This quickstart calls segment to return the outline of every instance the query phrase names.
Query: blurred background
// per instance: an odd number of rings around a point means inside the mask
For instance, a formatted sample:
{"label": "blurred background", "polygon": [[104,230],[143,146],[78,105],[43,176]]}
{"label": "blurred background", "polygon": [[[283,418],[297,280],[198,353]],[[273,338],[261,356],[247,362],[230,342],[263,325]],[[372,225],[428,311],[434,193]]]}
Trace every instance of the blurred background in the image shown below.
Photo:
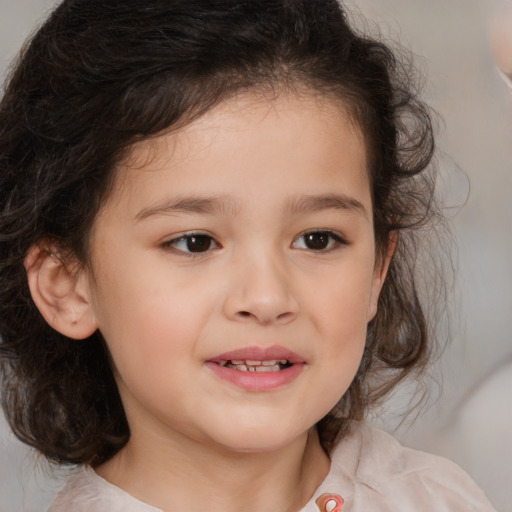
{"label": "blurred background", "polygon": [[[512,16],[512,1],[505,0],[350,0],[347,4],[356,24],[410,48],[426,77],[424,98],[443,117],[438,129],[439,163],[443,186],[447,195],[457,248],[454,258],[457,263],[457,281],[449,306],[452,319],[450,341],[440,362],[434,369],[430,397],[425,406],[402,422],[402,413],[406,411],[413,388],[405,384],[373,418],[373,422],[396,436],[406,445],[446,456],[459,464],[478,482],[499,512],[512,512],[512,138],[512,97],[494,64],[489,43],[489,27]],[[0,512],[43,512],[61,483],[62,474],[52,469],[15,439],[0,414]],[[5,77],[10,63],[26,38],[54,4],[54,0],[0,0],[0,78]],[[512,55],[512,36],[508,51]]]}

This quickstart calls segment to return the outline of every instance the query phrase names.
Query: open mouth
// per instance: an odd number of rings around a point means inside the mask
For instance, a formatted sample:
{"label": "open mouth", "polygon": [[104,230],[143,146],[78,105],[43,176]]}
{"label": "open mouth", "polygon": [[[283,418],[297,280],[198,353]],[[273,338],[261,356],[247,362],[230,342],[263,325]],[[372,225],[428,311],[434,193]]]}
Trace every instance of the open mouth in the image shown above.
{"label": "open mouth", "polygon": [[303,357],[296,353],[282,346],[274,345],[269,347],[250,346],[237,349],[217,355],[205,361],[205,366],[218,378],[247,391],[254,392],[265,392],[279,389],[293,382],[303,371],[307,365]]}
{"label": "open mouth", "polygon": [[265,360],[261,361],[257,360],[221,360],[217,363],[222,367],[248,372],[276,372],[288,368],[293,365],[287,359],[275,360]]}

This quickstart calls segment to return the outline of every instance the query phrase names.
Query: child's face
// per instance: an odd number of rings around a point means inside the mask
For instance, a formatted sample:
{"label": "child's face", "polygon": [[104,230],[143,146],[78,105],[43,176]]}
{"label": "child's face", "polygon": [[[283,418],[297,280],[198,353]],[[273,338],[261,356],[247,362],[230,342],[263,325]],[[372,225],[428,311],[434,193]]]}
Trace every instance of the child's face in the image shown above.
{"label": "child's face", "polygon": [[[87,294],[97,325],[105,338],[114,363],[116,378],[134,440],[137,433],[152,431],[178,441],[184,437],[236,451],[263,451],[284,446],[304,433],[333,407],[350,385],[360,363],[368,322],[373,316],[384,273],[380,264],[376,266],[371,203],[363,139],[340,106],[333,101],[282,95],[276,101],[248,96],[225,102],[179,132],[137,144],[119,173],[114,191],[96,219],[91,236],[91,270]],[[260,372],[262,364],[252,372],[243,370],[249,360],[265,361],[269,372]],[[242,370],[221,366],[242,359]],[[288,360],[294,365],[285,369],[273,360]]]}

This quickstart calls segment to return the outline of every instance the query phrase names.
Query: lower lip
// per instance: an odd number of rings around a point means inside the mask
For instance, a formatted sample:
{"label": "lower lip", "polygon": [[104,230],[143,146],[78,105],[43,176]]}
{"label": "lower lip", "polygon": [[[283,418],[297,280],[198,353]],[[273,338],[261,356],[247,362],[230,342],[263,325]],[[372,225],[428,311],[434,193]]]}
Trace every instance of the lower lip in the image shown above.
{"label": "lower lip", "polygon": [[305,365],[304,363],[296,363],[289,367],[275,372],[256,372],[242,371],[221,366],[213,362],[206,362],[206,367],[210,369],[216,376],[223,380],[227,381],[244,390],[257,392],[274,390],[292,382],[302,371]]}

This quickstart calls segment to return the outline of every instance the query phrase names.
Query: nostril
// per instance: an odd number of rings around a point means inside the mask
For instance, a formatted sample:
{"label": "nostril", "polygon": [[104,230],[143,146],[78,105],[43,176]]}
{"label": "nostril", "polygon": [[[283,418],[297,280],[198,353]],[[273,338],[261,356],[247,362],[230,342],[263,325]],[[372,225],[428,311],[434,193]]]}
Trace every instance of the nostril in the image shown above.
{"label": "nostril", "polygon": [[271,318],[265,318],[265,315],[259,316],[249,311],[241,310],[235,314],[240,318],[254,318],[258,320],[266,323],[274,320],[280,323],[285,323],[293,319],[294,315],[292,312],[285,312],[280,314],[275,317]]}

